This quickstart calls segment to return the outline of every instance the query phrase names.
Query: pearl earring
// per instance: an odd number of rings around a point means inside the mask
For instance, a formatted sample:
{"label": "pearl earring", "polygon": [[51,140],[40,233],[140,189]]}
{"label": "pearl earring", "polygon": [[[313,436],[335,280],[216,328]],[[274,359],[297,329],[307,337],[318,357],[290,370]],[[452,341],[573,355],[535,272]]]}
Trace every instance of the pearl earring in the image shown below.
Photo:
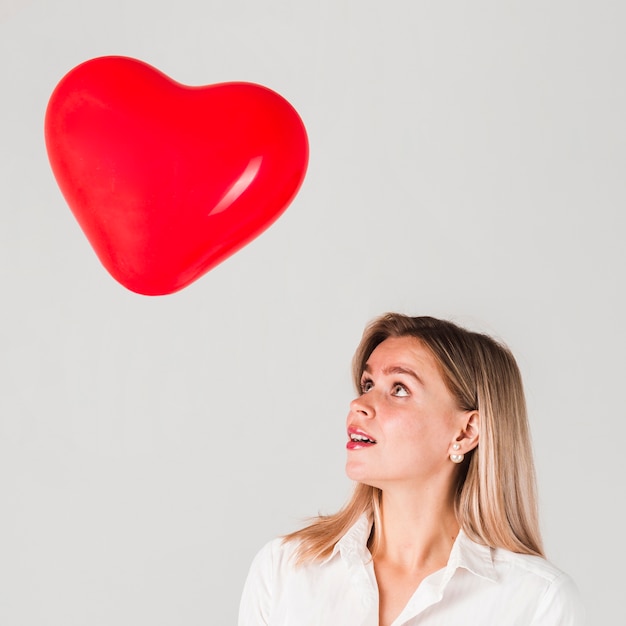
{"label": "pearl earring", "polygon": [[[460,453],[456,453],[458,454],[451,454],[450,456],[450,460],[456,464],[461,463],[464,459],[464,454]],[[456,443],[452,446],[453,450],[459,450],[460,448],[460,444]]]}

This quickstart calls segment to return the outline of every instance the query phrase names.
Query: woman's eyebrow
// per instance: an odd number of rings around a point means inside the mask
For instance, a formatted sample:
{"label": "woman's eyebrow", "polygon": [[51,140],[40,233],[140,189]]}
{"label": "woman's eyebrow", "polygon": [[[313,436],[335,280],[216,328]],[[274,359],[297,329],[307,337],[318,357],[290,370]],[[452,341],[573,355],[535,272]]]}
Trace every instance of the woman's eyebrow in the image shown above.
{"label": "woman's eyebrow", "polygon": [[[402,374],[409,375],[415,379],[419,384],[424,385],[423,380],[411,369],[404,366],[398,365],[395,365],[384,368],[381,372],[385,375]],[[367,363],[363,369],[363,373],[371,374],[371,369]]]}
{"label": "woman's eyebrow", "polygon": [[395,365],[389,367],[382,370],[385,375],[400,374],[405,374],[410,376],[414,378],[418,383],[423,385],[422,379],[411,369],[404,366],[399,365]]}

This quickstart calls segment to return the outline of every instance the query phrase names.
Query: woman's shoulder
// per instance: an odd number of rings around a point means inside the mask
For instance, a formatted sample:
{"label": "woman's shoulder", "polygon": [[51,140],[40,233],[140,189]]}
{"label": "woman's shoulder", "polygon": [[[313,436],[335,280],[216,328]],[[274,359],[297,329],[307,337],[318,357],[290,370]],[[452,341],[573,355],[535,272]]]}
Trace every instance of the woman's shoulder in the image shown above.
{"label": "woman's shoulder", "polygon": [[541,556],[515,552],[503,547],[490,547],[482,543],[478,543],[462,532],[453,550],[454,557],[450,556],[454,566],[460,565],[489,580],[496,581],[501,585],[515,587],[522,585],[527,589],[531,586],[538,591],[551,589],[555,590],[562,589],[564,593],[576,593],[576,587],[573,580],[570,576],[551,561]]}
{"label": "woman's shoulder", "polygon": [[257,552],[256,557],[260,558],[283,559],[290,559],[297,549],[300,542],[297,540],[291,540],[279,535],[267,541]]}
{"label": "woman's shoulder", "polygon": [[285,542],[282,537],[277,537],[265,543],[257,552],[252,560],[244,586],[240,602],[239,613],[239,624],[247,626],[251,624],[268,624],[276,599],[276,593],[285,577],[286,569],[290,565],[295,547],[292,542]]}
{"label": "woman's shoulder", "polygon": [[565,581],[570,579],[569,575],[558,567],[552,562],[544,557],[534,555],[517,553],[503,548],[497,548],[493,550],[493,560],[496,567],[501,569],[505,568],[517,572],[521,574],[526,572],[530,575],[538,577],[549,583],[560,581]]}
{"label": "woman's shoulder", "polygon": [[295,559],[295,553],[298,546],[298,542],[294,540],[286,540],[280,536],[267,541],[256,553],[251,564],[250,569],[258,574],[269,576],[274,576],[276,571],[281,570],[292,565]]}
{"label": "woman's shoulder", "polygon": [[573,577],[546,558],[533,555],[515,553],[498,547],[494,552],[493,560],[496,571],[501,580],[506,579],[522,593],[526,592],[531,593],[533,589],[538,593],[540,599],[536,615],[537,623],[557,623],[549,620],[559,619],[558,623],[579,625],[584,623],[585,609],[581,593]]}

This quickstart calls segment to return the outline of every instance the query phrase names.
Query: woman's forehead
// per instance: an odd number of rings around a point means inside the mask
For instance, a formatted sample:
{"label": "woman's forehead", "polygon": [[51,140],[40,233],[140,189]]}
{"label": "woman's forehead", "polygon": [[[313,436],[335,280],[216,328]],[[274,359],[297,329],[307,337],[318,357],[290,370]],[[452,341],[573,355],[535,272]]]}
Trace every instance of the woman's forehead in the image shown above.
{"label": "woman's forehead", "polygon": [[375,347],[363,367],[363,371],[368,372],[375,368],[385,372],[391,372],[400,368],[439,371],[439,366],[430,349],[420,340],[411,336],[389,337]]}

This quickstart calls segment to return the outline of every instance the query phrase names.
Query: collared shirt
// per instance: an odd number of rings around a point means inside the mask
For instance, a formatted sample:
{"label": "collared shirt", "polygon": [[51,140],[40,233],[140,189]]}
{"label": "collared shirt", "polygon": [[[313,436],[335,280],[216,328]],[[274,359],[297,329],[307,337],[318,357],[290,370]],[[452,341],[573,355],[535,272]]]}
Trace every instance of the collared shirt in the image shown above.
{"label": "collared shirt", "polygon": [[[446,567],[426,577],[418,587],[392,626],[584,626],[584,610],[578,590],[570,577],[541,557],[517,554],[500,548],[493,549],[473,542],[461,531],[455,541]],[[264,546],[253,560],[241,599],[238,626],[378,626],[378,589],[371,557],[367,545],[372,523],[363,515],[336,545],[330,557],[324,561],[296,566],[293,557],[297,544],[276,539]]]}

